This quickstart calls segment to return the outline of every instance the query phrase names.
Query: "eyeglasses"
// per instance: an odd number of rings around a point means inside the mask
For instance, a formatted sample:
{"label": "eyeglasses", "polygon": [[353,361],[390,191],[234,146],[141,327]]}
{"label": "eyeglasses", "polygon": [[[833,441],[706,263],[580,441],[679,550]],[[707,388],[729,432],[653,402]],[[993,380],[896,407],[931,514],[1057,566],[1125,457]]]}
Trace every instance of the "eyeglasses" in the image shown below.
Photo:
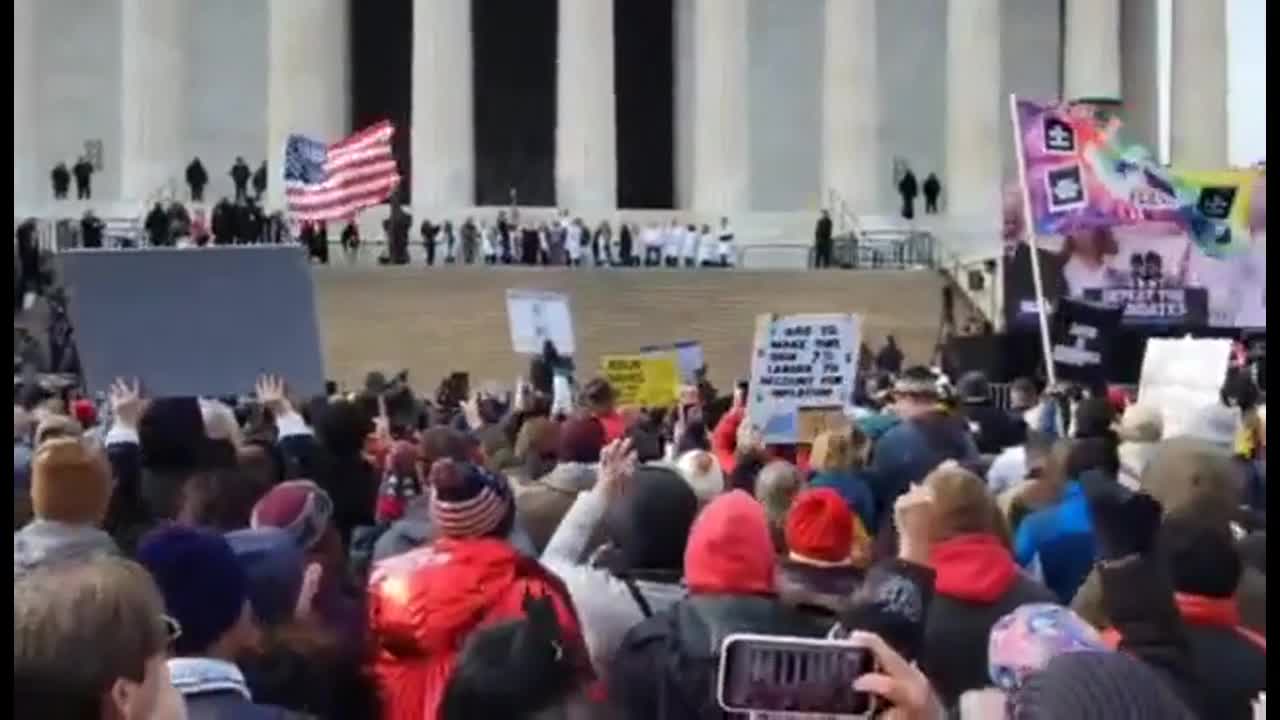
{"label": "eyeglasses", "polygon": [[174,618],[166,614],[161,614],[160,619],[165,628],[168,645],[171,646],[182,636],[182,628],[180,623]]}

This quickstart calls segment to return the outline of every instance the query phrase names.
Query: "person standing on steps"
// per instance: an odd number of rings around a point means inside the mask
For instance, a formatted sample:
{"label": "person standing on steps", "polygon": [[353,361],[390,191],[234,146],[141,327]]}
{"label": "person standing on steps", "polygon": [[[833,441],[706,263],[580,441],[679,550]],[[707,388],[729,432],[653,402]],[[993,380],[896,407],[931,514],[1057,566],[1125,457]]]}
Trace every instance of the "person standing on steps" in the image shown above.
{"label": "person standing on steps", "polygon": [[251,172],[248,166],[242,157],[238,156],[229,172],[231,178],[235,189],[235,195],[234,199],[236,203],[242,203],[247,197],[247,186],[251,176]]}
{"label": "person standing on steps", "polygon": [[65,163],[60,161],[54,167],[51,172],[51,179],[53,192],[55,200],[63,200],[67,198],[71,180],[71,174]]}
{"label": "person standing on steps", "polygon": [[195,157],[185,170],[185,178],[190,190],[191,200],[194,202],[203,202],[204,190],[208,182],[209,177],[207,172],[199,158]]}
{"label": "person standing on steps", "polygon": [[260,203],[267,189],[268,177],[267,162],[264,160],[252,176],[252,187],[254,191],[256,201]]}
{"label": "person standing on steps", "polygon": [[913,172],[907,167],[897,186],[899,194],[902,200],[901,214],[904,219],[911,220],[914,218],[914,201],[919,192],[917,180]]}
{"label": "person standing on steps", "polygon": [[831,262],[833,239],[833,225],[828,211],[823,209],[815,228],[814,268],[831,268]]}
{"label": "person standing on steps", "polygon": [[87,158],[82,156],[72,169],[77,187],[77,198],[83,200],[91,199],[91,177],[95,170],[94,166]]}
{"label": "person standing on steps", "polygon": [[923,184],[922,189],[925,200],[925,210],[926,214],[937,214],[938,210],[938,201],[941,191],[941,185],[936,173],[931,172],[926,178]]}

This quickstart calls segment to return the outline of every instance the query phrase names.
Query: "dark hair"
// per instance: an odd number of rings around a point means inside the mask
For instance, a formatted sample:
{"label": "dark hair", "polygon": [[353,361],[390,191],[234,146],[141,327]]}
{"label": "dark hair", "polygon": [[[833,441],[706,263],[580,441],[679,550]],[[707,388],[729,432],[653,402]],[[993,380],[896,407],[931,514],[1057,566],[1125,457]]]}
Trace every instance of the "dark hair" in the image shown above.
{"label": "dark hair", "polygon": [[1095,437],[1072,440],[1066,454],[1065,469],[1066,481],[1075,480],[1086,471],[1098,469],[1114,476],[1119,470],[1118,443],[1113,432],[1109,437]]}
{"label": "dark hair", "polygon": [[551,598],[526,595],[524,600],[525,618],[478,629],[467,638],[445,690],[439,716],[445,720],[469,720],[473,718],[531,718],[564,702],[579,688],[580,677],[568,639],[562,637]]}
{"label": "dark hair", "polygon": [[1187,512],[1168,515],[1162,523],[1159,534],[1159,543],[1168,560],[1171,580],[1175,591],[1210,597],[1225,598],[1235,594],[1243,569],[1243,562],[1228,528],[1212,524]]}
{"label": "dark hair", "polygon": [[198,473],[192,477],[183,485],[181,519],[191,524],[227,532],[248,527],[254,505],[269,491],[272,485],[262,473],[248,473],[239,468],[224,468]]}
{"label": "dark hair", "polygon": [[356,404],[345,400],[337,400],[327,406],[318,419],[317,430],[327,449],[336,455],[343,456],[356,455],[363,450],[366,437],[373,428],[372,416]]}
{"label": "dark hair", "polygon": [[14,583],[14,718],[101,718],[103,699],[118,679],[144,682],[148,661],[163,654],[170,640],[163,617],[164,603],[152,577],[136,562],[112,556],[98,556],[89,560],[38,568]]}

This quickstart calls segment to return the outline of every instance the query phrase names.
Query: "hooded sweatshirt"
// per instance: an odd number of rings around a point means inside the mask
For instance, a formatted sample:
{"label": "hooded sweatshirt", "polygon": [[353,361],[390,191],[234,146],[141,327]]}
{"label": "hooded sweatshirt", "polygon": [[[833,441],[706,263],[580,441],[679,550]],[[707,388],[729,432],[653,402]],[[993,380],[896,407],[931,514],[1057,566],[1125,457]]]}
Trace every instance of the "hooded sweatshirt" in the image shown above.
{"label": "hooded sweatshirt", "polygon": [[946,706],[954,705],[963,692],[989,685],[987,655],[990,630],[997,620],[1024,603],[1055,603],[1058,599],[1049,589],[1020,572],[1009,550],[994,535],[974,533],[956,536],[935,544],[931,549],[930,562],[936,572],[933,600],[926,620],[924,646],[919,663]]}
{"label": "hooded sweatshirt", "polygon": [[701,512],[691,529],[684,560],[685,579],[691,593],[702,594],[773,594],[775,587],[776,558],[764,508],[744,491],[734,490],[717,498]]}
{"label": "hooded sweatshirt", "polygon": [[68,524],[56,521],[36,519],[14,534],[14,576],[15,580],[44,564],[86,558],[100,554],[120,554],[117,546],[111,536],[96,527]]}
{"label": "hooded sweatshirt", "polygon": [[569,643],[564,652],[573,653],[587,680],[591,674],[577,617],[562,582],[536,562],[522,556],[509,543],[497,538],[443,538],[427,546],[376,564],[369,581],[370,630],[377,647],[372,668],[382,704],[384,720],[417,720],[434,717],[467,636],[480,626],[524,617],[523,601],[526,594],[551,597],[562,633]]}

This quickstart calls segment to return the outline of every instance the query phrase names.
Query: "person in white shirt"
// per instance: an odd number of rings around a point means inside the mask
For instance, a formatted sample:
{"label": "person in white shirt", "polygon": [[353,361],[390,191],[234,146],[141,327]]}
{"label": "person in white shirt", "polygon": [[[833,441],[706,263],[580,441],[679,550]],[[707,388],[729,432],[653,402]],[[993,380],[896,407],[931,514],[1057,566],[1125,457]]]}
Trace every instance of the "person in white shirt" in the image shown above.
{"label": "person in white shirt", "polygon": [[662,235],[657,225],[651,223],[644,228],[641,232],[641,242],[644,247],[645,257],[644,263],[646,267],[652,267],[661,265],[661,258],[663,242]]}
{"label": "person in white shirt", "polygon": [[731,256],[733,251],[732,249],[734,238],[734,234],[731,228],[727,217],[722,217],[720,223],[720,228],[718,236],[718,252],[719,262],[721,267],[729,267],[733,264]]}
{"label": "person in white shirt", "polygon": [[701,228],[701,236],[698,247],[699,251],[699,264],[703,267],[713,267],[718,264],[717,255],[717,243],[709,225],[705,224]]}
{"label": "person in white shirt", "polygon": [[673,219],[670,224],[666,229],[664,236],[663,249],[664,263],[667,268],[675,268],[679,266],[679,259],[683,243],[683,228]]}
{"label": "person in white shirt", "polygon": [[698,248],[700,240],[699,234],[695,225],[691,224],[684,229],[683,242],[683,253],[684,265],[687,269],[696,267],[698,256]]}
{"label": "person in white shirt", "polygon": [[482,253],[485,265],[495,265],[497,262],[497,251],[495,239],[495,228],[482,221],[479,231],[480,235]]}
{"label": "person in white shirt", "polygon": [[585,233],[585,228],[581,219],[577,218],[565,226],[565,242],[568,259],[568,263],[573,266],[581,266],[583,259],[583,241]]}

